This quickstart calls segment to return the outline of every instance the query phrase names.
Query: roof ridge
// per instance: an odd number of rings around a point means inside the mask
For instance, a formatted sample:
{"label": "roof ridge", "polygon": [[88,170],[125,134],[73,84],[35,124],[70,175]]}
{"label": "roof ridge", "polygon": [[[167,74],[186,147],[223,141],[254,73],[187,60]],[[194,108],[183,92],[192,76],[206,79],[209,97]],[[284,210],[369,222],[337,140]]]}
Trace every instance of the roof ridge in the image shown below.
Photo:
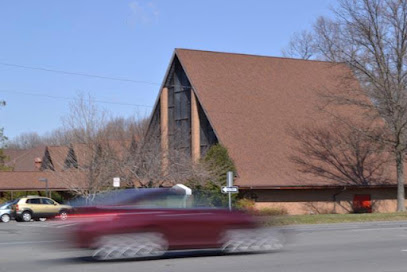
{"label": "roof ridge", "polygon": [[293,61],[299,61],[314,62],[331,63],[335,63],[339,64],[342,62],[334,62],[321,60],[307,59],[294,58],[278,56],[259,55],[246,53],[242,53],[228,52],[221,51],[203,50],[196,49],[180,48],[175,48],[176,53],[179,50],[189,51],[193,51],[209,53],[224,54],[237,55],[253,57],[269,58],[278,59],[283,59]]}
{"label": "roof ridge", "polygon": [[22,170],[18,171],[0,171],[0,175],[8,173],[7,174],[23,173],[42,173],[43,175],[47,175],[44,173],[48,173],[46,172],[41,171],[25,170],[20,171]]}
{"label": "roof ridge", "polygon": [[46,146],[49,148],[69,148],[69,146],[59,145],[61,146]]}

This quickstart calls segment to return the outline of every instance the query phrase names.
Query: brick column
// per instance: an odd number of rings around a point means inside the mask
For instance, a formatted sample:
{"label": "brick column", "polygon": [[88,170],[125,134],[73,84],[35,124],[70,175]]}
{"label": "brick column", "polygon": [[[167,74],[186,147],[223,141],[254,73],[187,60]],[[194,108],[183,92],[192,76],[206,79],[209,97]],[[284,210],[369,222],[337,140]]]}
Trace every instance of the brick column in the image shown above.
{"label": "brick column", "polygon": [[160,121],[161,143],[161,160],[162,172],[163,176],[166,176],[168,172],[168,150],[169,146],[168,135],[168,88],[164,87],[161,93],[160,100]]}
{"label": "brick column", "polygon": [[200,158],[200,123],[198,111],[198,105],[196,97],[194,93],[193,89],[191,89],[191,154],[193,162],[196,163]]}

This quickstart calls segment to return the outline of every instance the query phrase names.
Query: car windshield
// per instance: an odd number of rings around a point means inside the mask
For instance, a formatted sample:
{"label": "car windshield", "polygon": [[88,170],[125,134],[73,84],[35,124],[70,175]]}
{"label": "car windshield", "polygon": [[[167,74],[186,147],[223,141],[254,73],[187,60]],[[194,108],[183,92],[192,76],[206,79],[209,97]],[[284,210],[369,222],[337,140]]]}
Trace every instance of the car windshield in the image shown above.
{"label": "car windshield", "polygon": [[216,208],[226,208],[224,201],[225,197],[203,191],[197,191],[193,192],[192,196],[186,196],[184,191],[171,188],[143,188],[141,189],[128,189],[118,190],[97,194],[92,196],[77,198],[69,202],[68,204],[74,207],[99,206],[126,206],[134,208]]}
{"label": "car windshield", "polygon": [[9,206],[10,206],[11,202],[9,202],[11,201],[0,204],[0,209],[4,209]]}
{"label": "car windshield", "polygon": [[165,207],[169,206],[173,207],[182,206],[181,203],[184,199],[185,195],[181,192],[174,189],[158,188],[153,188],[149,189],[131,189],[117,190],[99,194],[85,198],[84,197],[75,199],[69,203],[72,206],[78,207],[89,206],[99,206],[97,205],[110,206],[129,205],[143,207]]}
{"label": "car windshield", "polygon": [[0,209],[11,209],[11,205],[13,205],[17,203],[19,199],[15,199],[15,200],[8,201],[1,204],[0,205]]}

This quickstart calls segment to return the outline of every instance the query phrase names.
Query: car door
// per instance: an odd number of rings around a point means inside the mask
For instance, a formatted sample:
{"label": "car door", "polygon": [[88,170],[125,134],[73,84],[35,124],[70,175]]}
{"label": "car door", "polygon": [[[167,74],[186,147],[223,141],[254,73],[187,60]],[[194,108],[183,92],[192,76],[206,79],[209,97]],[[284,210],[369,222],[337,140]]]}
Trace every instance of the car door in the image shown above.
{"label": "car door", "polygon": [[47,198],[43,198],[41,199],[42,203],[42,206],[45,212],[45,216],[48,217],[54,216],[58,214],[59,210],[59,208],[57,204],[52,200]]}
{"label": "car door", "polygon": [[208,248],[212,248],[216,246],[218,242],[221,228],[222,221],[216,212],[212,210],[186,209],[169,209],[164,213],[156,215],[157,219],[161,226],[165,226],[164,230],[171,241],[170,241],[174,248],[172,249],[189,249]]}
{"label": "car door", "polygon": [[29,208],[32,212],[32,215],[35,217],[41,217],[45,212],[43,208],[41,203],[41,199],[39,198],[29,198],[31,199],[27,199],[26,203],[28,210]]}

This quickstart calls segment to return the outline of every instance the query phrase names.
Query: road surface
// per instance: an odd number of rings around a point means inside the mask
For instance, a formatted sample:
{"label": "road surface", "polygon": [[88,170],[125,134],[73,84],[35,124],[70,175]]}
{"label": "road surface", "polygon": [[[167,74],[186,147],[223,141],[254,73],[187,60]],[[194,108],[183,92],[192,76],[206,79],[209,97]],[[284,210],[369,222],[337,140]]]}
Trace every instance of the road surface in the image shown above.
{"label": "road surface", "polygon": [[89,259],[81,252],[56,248],[59,238],[49,235],[51,226],[55,227],[53,222],[41,222],[19,223],[13,221],[9,223],[0,223],[0,271],[51,271],[55,272],[64,271],[109,271],[124,272],[128,271],[165,272],[210,272],[288,271],[299,272],[332,271],[376,271],[385,272],[407,271],[407,222],[395,222],[299,226],[289,227],[284,230],[288,235],[288,243],[282,251],[263,254],[233,255],[218,256],[212,252],[195,252],[187,254],[174,254],[167,258],[139,261],[96,262]]}

